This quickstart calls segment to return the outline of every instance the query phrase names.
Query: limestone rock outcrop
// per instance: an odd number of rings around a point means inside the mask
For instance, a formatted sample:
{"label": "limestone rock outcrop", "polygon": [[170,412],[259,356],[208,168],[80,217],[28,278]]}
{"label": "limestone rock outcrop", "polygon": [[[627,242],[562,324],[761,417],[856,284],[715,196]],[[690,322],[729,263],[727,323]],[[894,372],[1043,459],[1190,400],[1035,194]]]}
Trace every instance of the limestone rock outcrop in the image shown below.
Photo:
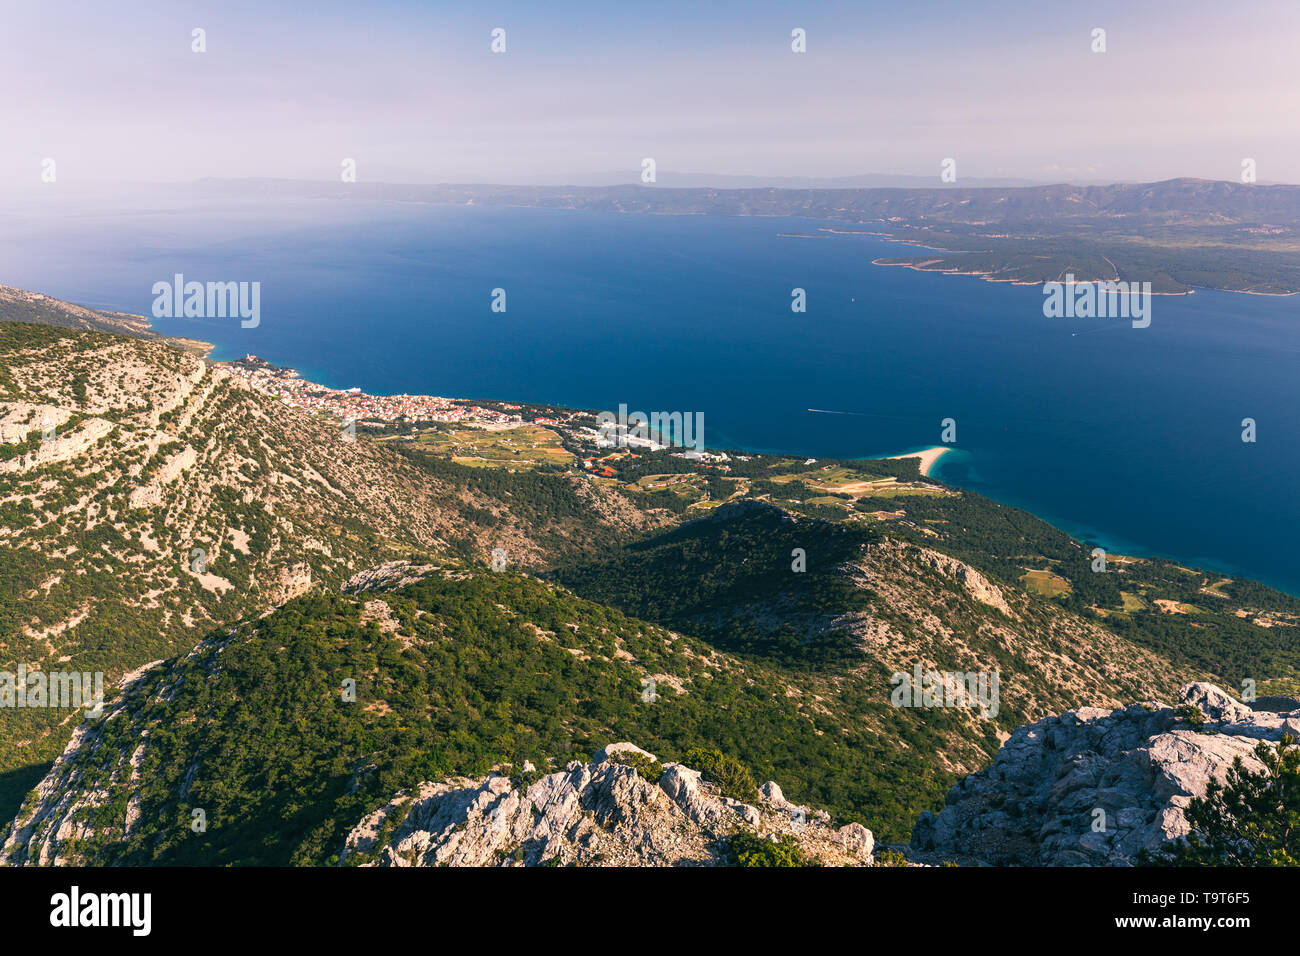
{"label": "limestone rock outcrop", "polygon": [[942,813],[923,813],[912,831],[912,856],[931,863],[941,859],[996,865],[1132,865],[1143,850],[1155,851],[1189,832],[1184,811],[1193,798],[1203,796],[1211,778],[1222,782],[1237,756],[1249,770],[1262,769],[1253,752],[1259,741],[1277,742],[1286,734],[1300,740],[1300,710],[1280,713],[1246,706],[1210,683],[1191,683],[1181,689],[1178,709],[1148,701],[1113,710],[1083,708],[1018,728],[1002,746],[992,766],[953,785]]}
{"label": "limestone rock outcrop", "polygon": [[591,865],[608,866],[721,865],[728,861],[726,838],[745,829],[765,837],[793,836],[807,856],[826,865],[864,865],[872,862],[874,836],[859,823],[833,828],[828,817],[787,802],[774,782],[766,785],[756,806],[722,796],[695,770],[678,763],[659,764],[654,756],[626,742],[603,747],[589,764],[573,760],[563,770],[536,777],[528,766],[520,777],[497,771],[480,780],[455,778],[399,792],[389,804],[365,818],[348,836],[341,862],[383,866]]}
{"label": "limestone rock outcrop", "polygon": [[932,568],[958,581],[970,594],[975,600],[1001,611],[1010,616],[1012,612],[999,588],[993,584],[982,574],[966,563],[944,554],[927,549],[922,549],[922,557]]}

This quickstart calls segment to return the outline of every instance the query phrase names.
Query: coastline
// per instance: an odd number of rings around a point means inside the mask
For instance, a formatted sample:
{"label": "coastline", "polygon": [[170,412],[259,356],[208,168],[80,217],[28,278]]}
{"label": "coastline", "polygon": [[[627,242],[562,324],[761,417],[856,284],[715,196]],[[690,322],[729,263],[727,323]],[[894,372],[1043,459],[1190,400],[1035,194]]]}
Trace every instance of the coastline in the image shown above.
{"label": "coastline", "polygon": [[[900,267],[919,272],[941,275],[978,277],[984,281],[1024,286],[1040,286],[1051,280],[997,279],[991,270],[932,269],[926,267],[953,255],[969,254],[971,250],[946,250],[941,247],[928,245],[915,240],[888,238],[887,241],[912,245],[917,248],[945,252],[947,256],[921,261],[889,261],[889,256],[871,260],[871,266]],[[1300,290],[1287,292],[1262,292],[1240,289],[1189,286],[1184,292],[1151,292],[1152,296],[1180,296],[1193,295],[1197,289],[1235,294],[1285,298],[1300,294]],[[1117,280],[1111,279],[1077,279],[1068,285],[1090,285]]]}
{"label": "coastline", "polygon": [[[897,459],[913,457],[918,459],[918,473],[924,477],[934,480],[935,472],[945,472],[963,476],[965,471],[963,467],[953,467],[953,456],[943,459],[941,455],[933,455],[927,459],[924,454],[931,449],[919,449],[900,454],[873,454],[869,457],[879,460],[884,459]],[[1005,496],[1005,490],[1000,494],[993,494],[990,489],[981,492],[1011,507],[1018,507],[1080,540],[1084,540],[1080,533],[1078,520],[1069,520],[1058,514],[1050,516],[1047,511],[1041,511],[1016,504]],[[1169,551],[1147,544],[1126,547],[1125,552],[1145,557],[1161,557],[1178,561],[1191,561],[1197,566],[1213,566],[1204,558],[1191,558],[1173,555]],[[1285,584],[1273,583],[1270,575],[1247,571],[1236,567],[1229,569],[1224,568],[1223,572],[1257,580],[1269,579],[1268,586],[1276,588],[1286,593],[1291,593]],[[210,361],[225,363],[228,359],[215,359],[209,358],[213,352],[219,355],[225,350],[206,344],[203,347]],[[504,397],[494,399],[481,397],[477,400],[466,399],[461,401],[509,402],[518,400]],[[157,333],[159,327],[173,324],[166,321],[149,323],[147,318],[142,317],[152,328]],[[890,442],[882,447],[878,446],[870,451],[883,452],[885,448],[898,446],[894,442]],[[356,383],[349,381],[344,381],[335,386],[326,387],[345,388]],[[178,336],[167,336],[164,332],[159,334],[175,339],[177,345],[182,345],[185,340]],[[379,385],[375,393],[381,393],[384,382],[372,382],[371,386]],[[526,402],[526,404],[550,405],[550,402]],[[920,244],[907,240],[887,240],[891,241],[904,241],[915,246]],[[815,454],[816,450],[810,450],[804,453],[809,457]],[[307,377],[316,382],[321,381],[308,373]],[[1096,533],[1083,532],[1090,538],[1094,538]],[[770,450],[752,449],[759,452],[775,453]],[[1059,509],[1068,514],[1070,508]],[[908,439],[904,435],[902,443],[906,444]],[[457,394],[465,394],[461,390],[457,389]],[[750,449],[744,447],[742,453]],[[1245,293],[1249,294],[1266,294],[1264,293]],[[1219,291],[1235,291],[1233,290],[1215,290]],[[785,452],[792,455],[796,452]],[[745,446],[741,441],[738,445]],[[862,459],[867,460],[865,454]],[[190,342],[196,341],[190,338]]]}
{"label": "coastline", "polygon": [[[1143,544],[1126,540],[1086,524],[1033,510],[1021,504],[997,496],[992,498],[1007,507],[1025,512],[1055,528],[1080,544],[1101,546],[1110,554],[1123,555],[1142,560],[1167,560],[1186,568],[1254,581],[1285,594],[1300,597],[1280,582],[1266,581],[1230,563],[1211,560],[1181,558]],[[525,420],[517,417],[521,408],[528,406],[546,408],[555,413],[567,413],[569,417],[587,414],[591,411],[545,402],[513,402],[508,399],[462,399],[420,395],[374,395],[364,392],[348,393],[298,377],[300,384],[316,387],[352,401],[374,400],[381,402],[404,401],[408,403],[435,402],[447,406],[439,411],[452,412],[452,416],[424,420],[448,421],[492,429],[525,424]],[[897,454],[868,456],[843,460],[864,462],[888,460],[917,459],[919,476],[941,482],[933,473],[945,456],[954,449],[950,446],[929,446],[922,449]],[[738,454],[793,455],[798,458],[801,453],[736,447],[714,449]],[[343,411],[317,406],[316,411],[323,411],[345,419]],[[502,406],[505,411],[479,406],[480,401]],[[543,419],[537,422],[545,428],[560,423]],[[214,364],[237,366],[239,361],[220,360]],[[297,374],[291,366],[278,366],[281,370]]]}
{"label": "coastline", "polygon": [[[350,402],[401,402],[404,408],[414,404],[435,404],[443,406],[468,406],[480,411],[477,402],[486,402],[497,404],[516,410],[526,406],[541,407],[569,414],[597,414],[593,410],[575,408],[548,402],[530,402],[511,399],[471,399],[421,394],[380,395],[356,389],[339,389],[308,379],[292,366],[277,366],[257,356],[252,356],[256,361],[287,375],[297,385],[309,390],[324,393],[335,399],[344,398]],[[930,478],[942,457],[953,449],[949,446],[931,446],[926,448],[901,454],[868,456],[857,460],[866,461],[918,459],[918,472],[923,477]],[[222,365],[234,370],[251,386],[266,391],[245,374],[244,359],[236,360],[216,360],[213,364]],[[776,454],[757,449],[732,447],[719,450],[742,454]],[[316,410],[330,412],[346,419],[350,414],[330,407],[326,401],[316,405]],[[277,398],[285,398],[278,392],[273,392]]]}
{"label": "coastline", "polygon": [[[917,262],[901,261],[890,261],[885,257],[870,261],[872,265],[886,267],[900,267],[919,272],[937,275],[977,277],[987,282],[1029,287],[1041,286],[1052,280],[995,279],[993,271],[988,270],[932,269],[927,266],[944,261],[944,257]],[[1062,286],[1097,285],[1101,283],[1118,281],[1113,279],[1077,279],[1068,283],[1062,282]],[[1256,293],[1243,290],[1211,289],[1215,291],[1253,295],[1270,295],[1282,297],[1298,294],[1294,292],[1284,293]],[[1186,296],[1195,294],[1195,289],[1190,287],[1184,291],[1174,292],[1149,292],[1153,296]]]}
{"label": "coastline", "polygon": [[932,472],[941,458],[952,449],[947,446],[933,446],[920,451],[894,455],[882,456],[878,460],[896,460],[910,458],[919,458],[919,472],[924,477],[931,477]]}

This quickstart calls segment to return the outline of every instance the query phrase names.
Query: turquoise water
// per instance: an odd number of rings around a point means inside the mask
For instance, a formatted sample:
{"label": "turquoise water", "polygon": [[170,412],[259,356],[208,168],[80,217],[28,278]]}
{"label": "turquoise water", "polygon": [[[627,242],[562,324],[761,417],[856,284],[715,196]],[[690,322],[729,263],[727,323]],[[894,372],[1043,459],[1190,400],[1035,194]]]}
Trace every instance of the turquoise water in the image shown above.
{"label": "turquoise water", "polygon": [[[820,223],[789,219],[672,217],[482,207],[283,203],[122,212],[64,207],[0,219],[1,282],[104,308],[149,314],[152,284],[182,271],[188,279],[262,282],[261,326],[242,330],[237,320],[159,320],[159,330],[213,341],[218,359],[253,353],[335,387],[547,402],[598,409],[703,412],[706,445],[858,458],[939,444],[941,420],[955,419],[959,454],[944,456],[935,475],[1036,513],[1071,533],[1115,551],[1159,555],[1260,580],[1300,595],[1300,510],[1293,502],[1300,465],[1300,300],[1209,292],[1154,299],[1151,327],[1135,330],[1124,320],[1044,318],[1041,290],[870,265],[873,258],[906,254],[907,247],[869,237],[781,238],[778,233],[814,233]],[[807,290],[808,313],[791,313],[791,289]],[[1241,442],[1241,420],[1257,421],[1258,442]],[[494,288],[506,289],[507,312],[490,311]]]}

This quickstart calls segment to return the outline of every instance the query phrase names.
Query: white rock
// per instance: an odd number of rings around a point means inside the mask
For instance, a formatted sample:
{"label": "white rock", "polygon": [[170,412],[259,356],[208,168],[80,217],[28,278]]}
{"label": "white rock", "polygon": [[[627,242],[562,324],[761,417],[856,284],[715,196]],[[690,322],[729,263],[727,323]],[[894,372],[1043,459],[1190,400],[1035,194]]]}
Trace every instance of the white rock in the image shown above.
{"label": "white rock", "polygon": [[617,762],[619,756],[634,755],[640,755],[653,761],[658,761],[654,755],[628,742],[611,743],[598,751],[593,758],[594,763],[599,764],[611,761]]}

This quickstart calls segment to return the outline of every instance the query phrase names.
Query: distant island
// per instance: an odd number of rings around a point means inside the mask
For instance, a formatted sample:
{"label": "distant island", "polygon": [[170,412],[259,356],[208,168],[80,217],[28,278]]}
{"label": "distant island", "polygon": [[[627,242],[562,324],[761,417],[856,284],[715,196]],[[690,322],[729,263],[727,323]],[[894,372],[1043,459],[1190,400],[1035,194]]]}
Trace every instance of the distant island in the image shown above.
{"label": "distant island", "polygon": [[[982,276],[995,281],[1035,284],[1074,275],[1079,281],[1150,281],[1154,293],[1182,294],[1195,287],[1265,295],[1292,295],[1300,291],[1300,186],[1250,184],[1183,178],[1154,183],[1093,186],[962,187],[958,185],[931,188],[799,189],[759,188],[731,189],[645,186],[569,187],[556,186],[347,184],[288,180],[206,180],[169,189],[197,198],[277,197],[530,207],[652,214],[796,217],[869,226],[869,230],[827,229],[835,233],[864,233],[921,245],[940,254],[877,260],[879,264]],[[814,234],[782,233],[784,237],[806,238]]]}

